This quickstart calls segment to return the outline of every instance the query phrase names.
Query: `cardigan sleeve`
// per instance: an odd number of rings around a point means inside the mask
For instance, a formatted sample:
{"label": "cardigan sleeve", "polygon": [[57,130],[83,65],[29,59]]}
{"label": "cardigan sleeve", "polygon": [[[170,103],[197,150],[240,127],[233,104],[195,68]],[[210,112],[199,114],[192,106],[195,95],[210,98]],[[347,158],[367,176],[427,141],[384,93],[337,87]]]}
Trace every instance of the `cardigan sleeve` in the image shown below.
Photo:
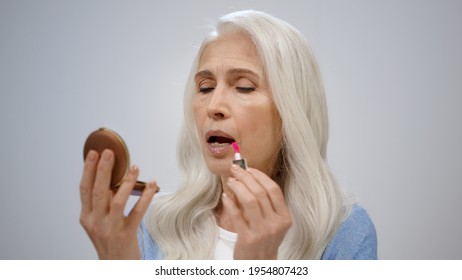
{"label": "cardigan sleeve", "polygon": [[377,234],[373,223],[366,210],[357,205],[354,205],[349,216],[347,218],[340,226],[335,235],[326,248],[322,256],[322,259],[331,260],[373,260],[377,259]]}
{"label": "cardigan sleeve", "polygon": [[152,238],[148,230],[147,229],[144,219],[143,220],[138,230],[138,242],[140,250],[141,255],[141,259],[146,260],[151,260],[162,259],[162,255],[160,250],[158,246]]}

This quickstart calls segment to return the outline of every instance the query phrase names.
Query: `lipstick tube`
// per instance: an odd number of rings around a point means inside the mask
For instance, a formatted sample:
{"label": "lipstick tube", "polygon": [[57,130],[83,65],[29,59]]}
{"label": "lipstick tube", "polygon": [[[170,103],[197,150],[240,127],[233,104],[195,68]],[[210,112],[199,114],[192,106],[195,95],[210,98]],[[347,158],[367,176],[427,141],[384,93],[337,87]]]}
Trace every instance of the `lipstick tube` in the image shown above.
{"label": "lipstick tube", "polygon": [[247,166],[247,161],[245,158],[241,158],[241,156],[238,144],[236,143],[238,142],[233,142],[232,144],[234,151],[234,157],[233,164],[239,165],[239,166],[245,170],[247,169],[248,165]]}

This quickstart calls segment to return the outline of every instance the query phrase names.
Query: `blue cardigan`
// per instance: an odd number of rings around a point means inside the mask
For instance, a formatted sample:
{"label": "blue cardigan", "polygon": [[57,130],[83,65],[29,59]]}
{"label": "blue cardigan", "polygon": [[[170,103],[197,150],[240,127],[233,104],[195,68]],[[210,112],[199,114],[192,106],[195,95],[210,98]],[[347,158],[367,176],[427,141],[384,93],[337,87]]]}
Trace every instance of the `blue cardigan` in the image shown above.
{"label": "blue cardigan", "polygon": [[[374,225],[366,211],[358,205],[354,205],[350,214],[346,220],[342,223],[337,232],[326,248],[321,258],[324,260],[364,260],[377,259],[377,237]],[[138,233],[138,237],[141,254],[142,259],[162,259],[162,255],[157,245],[151,237],[144,223],[142,223]]]}

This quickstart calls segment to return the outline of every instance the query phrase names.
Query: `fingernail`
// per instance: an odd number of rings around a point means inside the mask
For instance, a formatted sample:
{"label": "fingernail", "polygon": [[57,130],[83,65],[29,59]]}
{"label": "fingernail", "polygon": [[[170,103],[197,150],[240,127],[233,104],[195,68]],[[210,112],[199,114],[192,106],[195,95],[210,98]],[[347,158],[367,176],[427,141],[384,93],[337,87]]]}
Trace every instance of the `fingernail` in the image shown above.
{"label": "fingernail", "polygon": [[236,171],[239,169],[239,166],[235,164],[232,164],[232,168],[235,172]]}
{"label": "fingernail", "polygon": [[160,188],[158,186],[156,181],[150,181],[148,185],[150,189],[155,189],[155,191],[156,193],[160,191]]}
{"label": "fingernail", "polygon": [[138,173],[139,169],[137,165],[133,165],[130,169],[130,173],[134,175]]}
{"label": "fingernail", "polygon": [[87,155],[87,161],[90,162],[95,162],[97,158],[97,152],[93,150],[90,150]]}
{"label": "fingernail", "polygon": [[107,149],[103,151],[102,158],[106,161],[108,161],[112,159],[113,155],[113,154],[109,149],[108,151]]}

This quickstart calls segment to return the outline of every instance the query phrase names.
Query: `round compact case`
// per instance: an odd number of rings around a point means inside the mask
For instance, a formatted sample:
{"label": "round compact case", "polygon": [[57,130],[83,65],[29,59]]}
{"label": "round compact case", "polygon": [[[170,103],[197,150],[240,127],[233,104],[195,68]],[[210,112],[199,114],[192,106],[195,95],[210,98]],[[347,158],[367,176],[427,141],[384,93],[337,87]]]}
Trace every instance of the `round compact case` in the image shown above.
{"label": "round compact case", "polygon": [[[100,154],[106,149],[112,150],[115,156],[114,166],[113,167],[110,187],[112,191],[117,191],[117,190],[125,179],[128,173],[130,166],[130,161],[128,149],[124,141],[116,132],[106,128],[100,128],[89,135],[85,142],[83,154],[84,159],[90,150],[94,150]],[[146,186],[146,182],[137,181],[132,193],[133,195],[140,195]]]}

